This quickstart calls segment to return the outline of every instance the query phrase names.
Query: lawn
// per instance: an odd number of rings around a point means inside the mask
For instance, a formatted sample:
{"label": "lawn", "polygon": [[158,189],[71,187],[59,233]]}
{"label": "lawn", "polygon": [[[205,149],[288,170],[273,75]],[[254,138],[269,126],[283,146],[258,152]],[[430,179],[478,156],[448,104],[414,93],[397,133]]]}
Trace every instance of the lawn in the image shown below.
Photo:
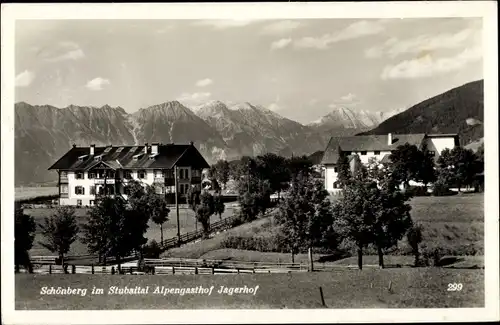
{"label": "lawn", "polygon": [[[181,232],[181,234],[193,231],[196,229],[194,213],[191,209],[181,208],[183,209],[179,209],[179,217]],[[168,239],[177,235],[177,225],[175,208],[172,208],[169,215],[169,219],[163,226],[164,239]],[[43,240],[40,227],[37,227],[33,247],[30,251],[30,255],[55,255],[38,243]],[[24,212],[34,217],[36,223],[43,223],[45,217],[49,216],[55,213],[55,209],[41,208],[35,209],[25,209]],[[161,236],[160,227],[150,220],[148,229],[146,234],[146,238],[160,242]],[[68,255],[86,255],[88,254],[86,246],[78,240],[71,246],[71,249]],[[86,223],[88,208],[80,208],[75,210],[78,222],[82,224]],[[233,209],[230,204],[226,204],[225,212],[222,216],[223,219],[233,215]],[[215,222],[219,220],[219,216],[213,215],[211,218],[211,222]],[[197,229],[200,230],[201,226],[198,222]]]}
{"label": "lawn", "polygon": [[18,187],[16,188],[15,189],[15,199],[18,200],[25,199],[29,199],[41,196],[45,196],[54,195],[58,194],[58,187]]}
{"label": "lawn", "polygon": [[[423,237],[422,250],[431,250],[439,248],[444,250],[444,255],[482,255],[484,244],[484,198],[483,194],[469,194],[444,197],[414,197],[410,203],[412,207],[411,213],[413,221],[423,226]],[[234,260],[251,261],[262,261],[273,262],[284,261],[291,262],[290,254],[248,251],[224,248],[222,244],[224,240],[230,236],[241,237],[268,237],[273,236],[274,225],[270,216],[231,229],[213,238],[181,247],[172,249],[163,254],[167,257],[175,257],[217,259],[229,258]],[[300,254],[296,257],[296,261],[307,260],[306,254]],[[402,250],[409,248],[404,239],[399,244]],[[406,260],[411,260],[412,256],[404,256],[405,263],[394,262],[398,264],[408,264]],[[322,255],[314,255],[318,258]],[[365,258],[366,262],[371,260]]]}
{"label": "lawn", "polygon": [[[326,308],[449,308],[484,307],[484,272],[480,270],[459,270],[436,268],[424,268],[414,269],[366,269],[362,271],[343,269],[327,272],[283,274],[196,275],[154,276],[139,275],[41,275],[19,274],[15,275],[15,309],[27,310],[122,309],[159,309],[270,308],[274,309],[293,308],[322,308],[319,287],[323,290]],[[215,287],[211,296],[198,294],[170,295],[165,296],[152,293],[156,286],[171,288]],[[39,290],[46,286],[80,288],[88,288],[86,296],[41,295]],[[150,287],[148,295],[113,295],[111,300],[107,293],[110,286],[134,288],[135,286]],[[259,286],[255,295],[243,294],[225,295],[217,292],[221,285],[231,287],[246,286],[252,288]],[[448,283],[463,283],[463,289],[459,292],[447,292]],[[104,295],[89,295],[93,286],[104,289]],[[391,291],[387,289],[391,282]]]}

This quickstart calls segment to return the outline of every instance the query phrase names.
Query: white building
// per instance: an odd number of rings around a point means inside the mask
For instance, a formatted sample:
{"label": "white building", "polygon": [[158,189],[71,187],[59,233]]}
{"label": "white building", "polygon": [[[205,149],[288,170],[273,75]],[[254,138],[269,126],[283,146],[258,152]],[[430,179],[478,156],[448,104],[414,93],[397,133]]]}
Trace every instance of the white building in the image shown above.
{"label": "white building", "polygon": [[92,206],[95,202],[96,194],[105,192],[110,195],[120,195],[127,199],[127,183],[131,180],[136,180],[145,185],[154,185],[157,193],[172,199],[175,192],[175,185],[174,174],[176,168],[178,173],[177,177],[179,193],[181,195],[186,193],[191,186],[201,188],[202,170],[210,166],[192,143],[186,145],[153,143],[152,145],[136,146],[118,146],[96,147],[92,145],[88,147],[80,147],[74,146],[53,165],[48,170],[57,170],[59,177],[59,205]]}
{"label": "white building", "polygon": [[416,145],[419,149],[426,145],[429,152],[437,160],[442,151],[447,148],[451,149],[459,145],[458,134],[390,134],[385,135],[374,135],[339,137],[332,137],[329,142],[325,151],[321,162],[324,167],[324,174],[325,188],[330,192],[335,192],[338,188],[337,175],[337,168],[336,164],[340,154],[346,154],[347,156],[358,155],[362,164],[367,164],[371,157],[382,163],[389,161],[389,156],[397,147],[406,143],[412,145]]}

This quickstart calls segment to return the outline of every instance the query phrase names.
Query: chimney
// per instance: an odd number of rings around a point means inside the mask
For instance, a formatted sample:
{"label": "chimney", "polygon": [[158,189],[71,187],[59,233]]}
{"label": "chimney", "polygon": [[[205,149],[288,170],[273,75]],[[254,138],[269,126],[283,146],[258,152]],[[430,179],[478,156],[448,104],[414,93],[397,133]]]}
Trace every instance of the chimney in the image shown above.
{"label": "chimney", "polygon": [[94,155],[95,149],[95,144],[91,144],[90,147],[90,154],[91,156]]}
{"label": "chimney", "polygon": [[144,152],[144,154],[147,154],[148,152],[148,143],[145,143]]}
{"label": "chimney", "polygon": [[76,144],[73,144],[72,147],[75,148],[76,148]]}
{"label": "chimney", "polygon": [[151,154],[158,154],[159,148],[159,144],[157,143],[152,143],[151,148]]}
{"label": "chimney", "polygon": [[388,133],[388,145],[392,145],[393,142],[392,133]]}
{"label": "chimney", "polygon": [[194,144],[194,142],[192,141],[190,141],[190,145],[193,146]]}

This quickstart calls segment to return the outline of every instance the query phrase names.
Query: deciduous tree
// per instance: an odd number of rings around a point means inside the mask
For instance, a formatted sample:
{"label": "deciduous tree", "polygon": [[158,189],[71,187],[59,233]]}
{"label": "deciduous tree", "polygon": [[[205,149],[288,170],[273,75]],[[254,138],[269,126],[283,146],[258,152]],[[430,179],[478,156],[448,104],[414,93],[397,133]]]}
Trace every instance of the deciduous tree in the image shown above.
{"label": "deciduous tree", "polygon": [[76,220],[74,207],[62,206],[57,209],[55,214],[44,219],[44,223],[39,224],[43,236],[45,240],[39,243],[53,253],[57,253],[61,262],[61,265],[64,265],[64,257],[69,251],[72,243],[76,241],[78,237],[79,228]]}
{"label": "deciduous tree", "polygon": [[212,165],[210,169],[210,173],[211,177],[215,178],[223,187],[224,188],[229,180],[230,174],[230,166],[228,162],[224,160],[218,160],[216,164]]}
{"label": "deciduous tree", "polygon": [[22,209],[15,209],[15,232],[14,237],[15,259],[15,269],[17,273],[21,264],[31,273],[32,269],[30,260],[29,255],[29,251],[32,247],[35,235],[34,234],[36,230],[36,224],[33,217],[25,214]]}
{"label": "deciduous tree", "polygon": [[214,213],[218,214],[221,221],[222,217],[220,216],[224,213],[225,209],[225,205],[223,199],[223,198],[220,192],[217,192],[214,196]]}
{"label": "deciduous tree", "polygon": [[196,215],[197,219],[202,225],[204,233],[204,238],[208,238],[210,230],[210,217],[214,214],[215,210],[214,199],[212,195],[207,191],[203,191],[200,196],[200,203],[196,209]]}

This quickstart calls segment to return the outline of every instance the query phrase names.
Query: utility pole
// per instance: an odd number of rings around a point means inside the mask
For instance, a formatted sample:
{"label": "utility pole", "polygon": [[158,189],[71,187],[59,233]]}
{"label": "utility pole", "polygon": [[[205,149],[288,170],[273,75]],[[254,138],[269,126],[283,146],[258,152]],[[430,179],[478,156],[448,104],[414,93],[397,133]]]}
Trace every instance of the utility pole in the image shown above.
{"label": "utility pole", "polygon": [[177,219],[177,228],[178,246],[180,246],[181,245],[180,232],[179,211],[178,198],[178,183],[177,179],[178,171],[177,166],[174,166],[174,176],[175,196],[176,213]]}

